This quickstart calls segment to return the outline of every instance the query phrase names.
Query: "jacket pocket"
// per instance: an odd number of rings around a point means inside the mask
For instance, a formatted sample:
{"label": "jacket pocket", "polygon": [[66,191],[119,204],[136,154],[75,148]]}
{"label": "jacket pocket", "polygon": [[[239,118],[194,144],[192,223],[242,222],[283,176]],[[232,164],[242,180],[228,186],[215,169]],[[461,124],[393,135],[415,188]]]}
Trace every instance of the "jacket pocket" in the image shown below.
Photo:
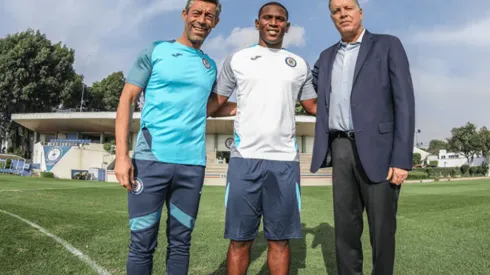
{"label": "jacket pocket", "polygon": [[383,134],[384,133],[386,133],[393,132],[393,128],[394,124],[393,122],[388,122],[384,123],[381,123],[377,126],[379,126],[379,132]]}

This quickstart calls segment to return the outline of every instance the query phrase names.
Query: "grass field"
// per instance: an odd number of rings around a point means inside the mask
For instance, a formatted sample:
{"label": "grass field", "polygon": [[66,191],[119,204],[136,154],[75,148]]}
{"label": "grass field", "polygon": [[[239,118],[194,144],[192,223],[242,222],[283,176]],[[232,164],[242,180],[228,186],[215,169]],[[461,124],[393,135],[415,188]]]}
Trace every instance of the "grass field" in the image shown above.
{"label": "grass field", "polygon": [[[114,183],[106,183],[0,176],[0,274],[97,274],[90,266],[76,257],[54,240],[26,223],[1,211],[12,213],[36,224],[69,243],[113,274],[124,274],[128,242],[128,226],[125,190]],[[415,184],[406,184],[402,189],[399,208],[397,237],[396,274],[490,274],[490,180],[460,182]],[[331,187],[303,187],[302,192],[302,210],[305,239],[292,242],[292,274],[336,274]],[[224,209],[224,187],[205,187],[191,247],[191,268],[189,274],[224,274],[227,241],[223,239]],[[261,233],[254,246],[249,274],[266,274],[266,244]],[[159,244],[155,257],[154,274],[165,274],[165,227],[160,230]],[[365,233],[363,237],[365,274],[370,274],[371,260],[367,221],[365,221]]]}

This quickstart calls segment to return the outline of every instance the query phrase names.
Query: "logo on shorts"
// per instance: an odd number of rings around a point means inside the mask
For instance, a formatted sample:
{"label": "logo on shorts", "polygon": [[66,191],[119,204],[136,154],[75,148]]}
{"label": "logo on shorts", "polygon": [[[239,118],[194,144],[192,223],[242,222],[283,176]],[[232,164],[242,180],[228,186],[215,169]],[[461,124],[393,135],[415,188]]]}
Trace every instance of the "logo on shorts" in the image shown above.
{"label": "logo on shorts", "polygon": [[233,143],[234,140],[232,138],[228,138],[225,142],[225,146],[229,149],[231,149],[231,147]]}
{"label": "logo on shorts", "polygon": [[287,57],[285,60],[286,64],[291,67],[295,67],[297,64],[297,63],[295,59],[291,57]]}
{"label": "logo on shorts", "polygon": [[135,178],[135,182],[136,183],[132,184],[132,193],[136,195],[138,195],[142,192],[144,188],[144,184],[143,183],[139,178]]}
{"label": "logo on shorts", "polygon": [[208,70],[211,66],[209,62],[206,58],[203,58],[202,61],[204,65]]}

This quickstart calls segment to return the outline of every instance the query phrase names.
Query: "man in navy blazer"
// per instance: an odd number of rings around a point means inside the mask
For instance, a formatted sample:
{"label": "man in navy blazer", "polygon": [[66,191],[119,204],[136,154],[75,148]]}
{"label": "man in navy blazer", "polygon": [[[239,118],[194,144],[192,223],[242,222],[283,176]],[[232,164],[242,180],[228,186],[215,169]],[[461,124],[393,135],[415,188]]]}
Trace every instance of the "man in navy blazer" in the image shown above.
{"label": "man in navy blazer", "polygon": [[412,167],[415,125],[414,95],[409,64],[405,51],[399,39],[394,36],[369,33],[362,25],[363,12],[357,0],[330,0],[331,17],[342,39],[337,43],[322,52],[313,69],[314,84],[318,94],[314,147],[311,168],[313,174],[321,167],[329,166],[330,158],[333,169],[333,192],[337,263],[339,274],[362,274],[362,256],[361,237],[363,230],[363,210],[367,212],[372,250],[373,267],[372,274],[393,274],[395,249],[396,214],[400,188]]}

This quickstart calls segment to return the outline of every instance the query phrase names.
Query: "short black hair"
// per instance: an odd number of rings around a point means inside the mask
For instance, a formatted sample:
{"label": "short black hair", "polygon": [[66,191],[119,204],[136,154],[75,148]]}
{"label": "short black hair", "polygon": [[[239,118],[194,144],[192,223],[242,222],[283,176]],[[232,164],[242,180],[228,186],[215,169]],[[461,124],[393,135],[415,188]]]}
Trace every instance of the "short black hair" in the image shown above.
{"label": "short black hair", "polygon": [[279,2],[271,1],[272,2],[265,3],[259,10],[258,14],[258,18],[260,18],[261,15],[264,8],[271,5],[277,6],[285,10],[286,15],[286,19],[290,18],[289,17],[289,14],[287,8]]}

